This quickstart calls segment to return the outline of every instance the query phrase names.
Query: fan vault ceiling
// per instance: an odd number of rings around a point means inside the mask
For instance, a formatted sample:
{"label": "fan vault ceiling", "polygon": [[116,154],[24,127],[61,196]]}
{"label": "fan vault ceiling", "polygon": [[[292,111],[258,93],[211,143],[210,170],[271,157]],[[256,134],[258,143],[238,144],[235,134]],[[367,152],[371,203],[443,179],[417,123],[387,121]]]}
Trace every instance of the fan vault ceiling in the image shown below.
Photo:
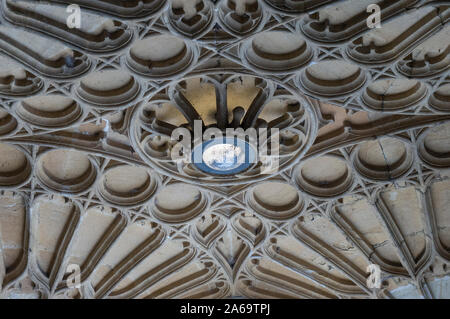
{"label": "fan vault ceiling", "polygon": [[[54,0],[48,1],[2,0],[0,22],[0,296],[7,298],[222,298],[229,297],[268,298],[450,298],[450,70],[450,6],[448,1],[332,0]],[[169,154],[175,143],[170,135],[179,127],[191,129],[195,120],[201,120],[205,128],[278,128],[280,132],[280,169],[263,175],[257,165],[239,174],[212,176],[189,163],[172,161]],[[369,29],[366,23],[370,3],[381,7],[382,28]],[[71,29],[66,26],[68,4],[81,6],[81,27]],[[381,288],[367,287],[367,268],[371,263],[381,266]],[[81,288],[67,286],[69,265],[80,265]]]}

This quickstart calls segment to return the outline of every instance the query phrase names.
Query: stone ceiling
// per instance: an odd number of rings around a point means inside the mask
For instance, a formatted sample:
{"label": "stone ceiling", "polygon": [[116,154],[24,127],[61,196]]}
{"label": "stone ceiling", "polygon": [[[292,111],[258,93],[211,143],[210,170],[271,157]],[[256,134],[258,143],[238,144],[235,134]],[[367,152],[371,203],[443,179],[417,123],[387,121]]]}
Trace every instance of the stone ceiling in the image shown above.
{"label": "stone ceiling", "polygon": [[[1,0],[0,31],[0,296],[6,298],[320,298],[450,298],[450,6],[448,1],[388,0],[66,0],[37,1]],[[189,162],[173,161],[169,155],[175,144],[171,134],[179,127],[193,129],[194,120],[201,120],[205,128],[276,128],[280,130],[279,169],[261,175],[260,162],[243,172],[222,176],[210,175]],[[381,7],[381,28],[368,28],[366,8],[373,3]],[[81,27],[69,28],[67,6],[73,4],[81,6]],[[381,287],[367,286],[368,266],[375,264],[381,268]],[[70,270],[76,264],[80,269],[80,287],[70,286]]]}

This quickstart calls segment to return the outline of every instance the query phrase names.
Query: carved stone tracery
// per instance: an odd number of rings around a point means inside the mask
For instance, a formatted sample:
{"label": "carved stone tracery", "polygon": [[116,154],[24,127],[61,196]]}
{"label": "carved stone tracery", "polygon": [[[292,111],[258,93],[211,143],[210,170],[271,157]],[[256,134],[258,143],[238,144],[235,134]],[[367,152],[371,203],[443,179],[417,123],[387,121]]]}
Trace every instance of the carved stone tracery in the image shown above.
{"label": "carved stone tracery", "polygon": [[[220,0],[52,1],[2,0],[0,22],[0,297],[11,298],[219,298],[238,296],[253,298],[448,298],[450,293],[440,290],[448,279],[450,256],[449,182],[450,150],[450,7],[446,1]],[[242,173],[219,177],[205,173],[190,163],[172,161],[169,154],[176,141],[170,137],[179,126],[192,131],[196,119],[206,128],[280,128],[280,170],[260,175],[260,162]],[[65,25],[67,4],[81,5],[82,28],[72,30]],[[374,3],[381,7],[382,29],[367,28],[367,5]],[[378,290],[367,287],[367,265],[380,265],[383,285]],[[81,267],[81,288],[68,287],[67,267],[73,263]]]}

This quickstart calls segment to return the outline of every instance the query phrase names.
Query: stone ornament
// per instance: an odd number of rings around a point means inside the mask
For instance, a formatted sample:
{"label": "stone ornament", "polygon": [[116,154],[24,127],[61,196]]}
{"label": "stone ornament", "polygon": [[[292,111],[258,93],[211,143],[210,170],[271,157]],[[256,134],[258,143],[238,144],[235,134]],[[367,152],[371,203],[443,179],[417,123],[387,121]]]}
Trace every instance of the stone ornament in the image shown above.
{"label": "stone ornament", "polygon": [[[53,0],[42,2],[26,0],[1,0],[0,31],[0,297],[5,298],[360,298],[449,298],[450,292],[444,288],[450,269],[450,179],[450,6],[446,1],[330,0],[137,0],[127,1]],[[262,157],[241,171],[218,176],[188,161],[176,161],[170,155],[178,141],[173,134],[181,127],[194,135],[196,120],[203,129],[279,129],[279,168],[261,175]],[[81,7],[81,28],[69,28],[65,21],[70,3]],[[380,7],[381,28],[369,28],[367,6],[374,3]],[[368,287],[368,266],[375,264],[381,268],[381,286]],[[79,286],[72,284],[72,265],[79,267]]]}

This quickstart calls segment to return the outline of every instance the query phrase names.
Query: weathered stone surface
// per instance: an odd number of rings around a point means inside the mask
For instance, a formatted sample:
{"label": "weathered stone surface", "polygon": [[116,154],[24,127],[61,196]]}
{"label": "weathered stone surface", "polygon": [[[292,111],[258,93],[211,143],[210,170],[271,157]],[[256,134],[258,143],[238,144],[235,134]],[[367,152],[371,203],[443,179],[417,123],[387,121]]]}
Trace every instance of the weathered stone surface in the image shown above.
{"label": "weathered stone surface", "polygon": [[[218,298],[237,297],[260,298],[450,298],[449,280],[450,266],[450,6],[443,1],[332,0],[132,0],[126,1],[92,0],[3,0],[0,13],[0,298]],[[231,130],[279,129],[279,140],[248,136],[247,142],[262,150],[267,145],[279,144],[276,169],[266,169],[272,154],[258,154],[256,161],[242,171],[221,175],[198,168],[191,160],[197,140],[189,140],[185,149],[178,148],[180,130],[198,139],[195,123],[211,136]],[[367,6],[380,5],[381,28],[369,28]],[[69,5],[81,6],[80,28],[68,27]],[[370,264],[381,267],[381,285],[375,289],[367,281]],[[80,287],[73,287],[70,274],[79,267]]]}

